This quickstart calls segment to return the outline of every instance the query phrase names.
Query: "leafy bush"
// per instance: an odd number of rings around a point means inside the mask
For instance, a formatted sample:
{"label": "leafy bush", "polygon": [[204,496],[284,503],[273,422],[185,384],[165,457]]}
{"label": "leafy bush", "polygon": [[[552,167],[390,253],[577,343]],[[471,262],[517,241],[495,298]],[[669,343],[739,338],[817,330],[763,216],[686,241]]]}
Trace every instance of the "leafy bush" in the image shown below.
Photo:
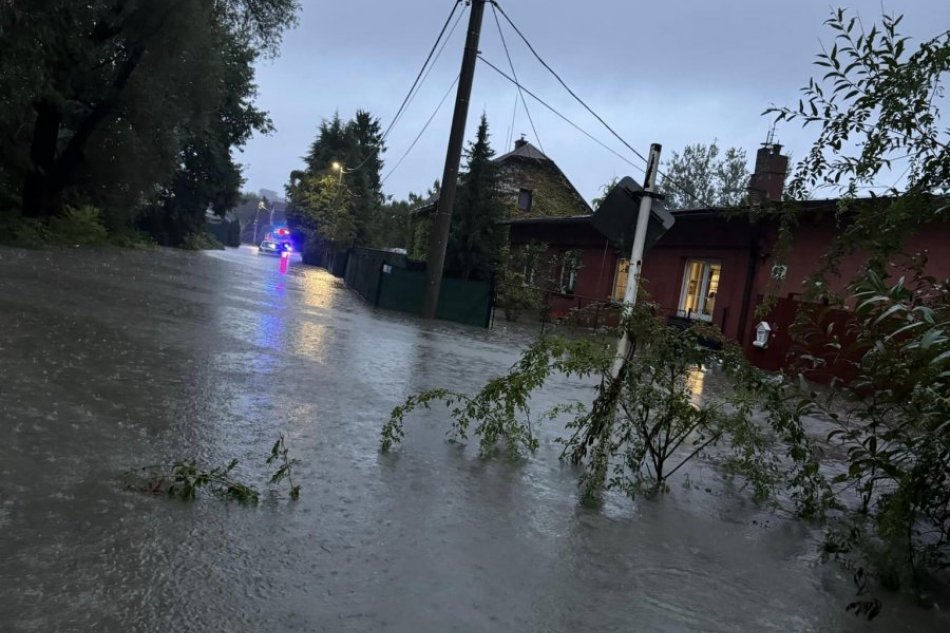
{"label": "leafy bush", "polygon": [[[590,412],[573,420],[567,427],[574,432],[565,443],[563,457],[586,468],[581,484],[585,500],[596,500],[604,489],[620,489],[632,497],[641,492],[652,493],[667,491],[669,478],[698,456],[717,460],[728,474],[741,476],[752,487],[756,500],[766,501],[785,474],[780,470],[780,454],[772,441],[777,437],[800,437],[798,416],[787,410],[779,388],[748,364],[739,348],[713,327],[698,323],[684,329],[672,328],[653,314],[653,306],[641,303],[623,323],[632,345],[614,380],[606,376]],[[723,374],[729,386],[716,399],[702,393],[702,372],[715,369]]]}
{"label": "leafy bush", "polygon": [[120,248],[139,249],[146,249],[156,247],[156,243],[152,237],[143,232],[130,229],[122,229],[110,235],[109,244]]}
{"label": "leafy bush", "polygon": [[[614,357],[614,346],[607,341],[589,338],[574,340],[548,334],[530,347],[506,375],[491,380],[474,396],[438,388],[412,396],[394,409],[382,433],[381,449],[387,451],[403,439],[406,414],[440,401],[450,408],[452,441],[466,440],[470,434],[480,437],[479,455],[488,456],[500,442],[516,457],[538,449],[535,423],[572,413],[568,428],[573,434],[559,440],[565,445],[561,457],[586,468],[581,480],[583,499],[596,500],[604,489],[619,489],[629,495],[667,490],[667,481],[689,461],[717,449],[716,456],[729,473],[742,476],[754,488],[756,499],[765,500],[786,473],[780,472],[780,453],[774,450],[772,438],[803,438],[797,413],[786,408],[786,398],[742,357],[741,351],[709,326],[696,326],[682,330],[671,328],[653,314],[652,306],[641,303],[623,325],[634,344],[632,353],[624,361],[616,379],[607,374]],[[530,398],[554,373],[578,377],[602,375],[600,395],[591,407],[578,403],[561,404],[532,420]],[[722,399],[699,398],[690,376],[704,367],[718,366],[732,386]],[[788,451],[793,463],[802,465],[804,453]],[[755,419],[758,405],[768,410],[763,424]]]}
{"label": "leafy bush", "polygon": [[21,217],[17,214],[8,214],[0,215],[0,242],[12,246],[23,248],[40,248],[50,243],[50,237],[48,227],[41,221]]}
{"label": "leafy bush", "polygon": [[[236,479],[232,474],[240,461],[232,459],[226,466],[204,469],[194,460],[179,460],[170,467],[160,466],[150,466],[126,474],[126,486],[131,489],[155,495],[164,495],[185,501],[195,501],[203,490],[219,498],[247,504],[256,504],[260,498],[260,490]],[[300,461],[291,457],[282,434],[274,444],[266,461],[267,466],[278,463],[278,468],[268,480],[268,484],[277,485],[286,480],[289,487],[289,497],[293,500],[299,499],[301,487],[293,481],[293,469]]]}
{"label": "leafy bush", "polygon": [[[852,286],[856,317],[841,337],[854,342],[843,359],[854,366],[856,378],[849,383],[837,385],[830,398],[815,401],[835,424],[827,442],[847,456],[847,470],[832,478],[833,504],[839,524],[829,535],[830,553],[863,561],[871,570],[870,574],[892,589],[907,585],[919,593],[925,572],[950,568],[950,289],[946,280],[940,283],[922,273],[922,264],[913,275],[892,282],[871,270]],[[828,346],[841,347],[834,336]]]}
{"label": "leafy bush", "polygon": [[105,244],[110,240],[100,211],[96,207],[85,205],[77,208],[69,207],[60,215],[44,220],[23,217],[17,214],[10,214],[0,217],[0,239],[9,245],[26,248],[41,248],[45,246],[97,246]]}
{"label": "leafy bush", "polygon": [[78,208],[67,207],[61,215],[50,218],[48,222],[49,234],[52,242],[61,245],[101,245],[107,242],[108,234],[100,210],[90,205],[84,205]]}
{"label": "leafy bush", "polygon": [[215,238],[205,233],[189,233],[184,239],[181,248],[185,250],[191,250],[195,251],[204,250],[224,250],[224,245]]}

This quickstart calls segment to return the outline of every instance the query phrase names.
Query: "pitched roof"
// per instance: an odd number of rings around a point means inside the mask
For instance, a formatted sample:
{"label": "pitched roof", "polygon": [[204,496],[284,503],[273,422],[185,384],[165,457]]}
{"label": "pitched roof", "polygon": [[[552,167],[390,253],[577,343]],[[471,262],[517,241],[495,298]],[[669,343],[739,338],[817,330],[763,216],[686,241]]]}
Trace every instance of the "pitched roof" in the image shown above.
{"label": "pitched roof", "polygon": [[551,216],[531,218],[511,218],[497,222],[497,224],[504,225],[544,225],[567,224],[581,224],[590,223],[592,215],[586,214],[585,215],[565,216]]}
{"label": "pitched roof", "polygon": [[553,161],[537,148],[527,141],[519,141],[514,150],[495,159],[495,162],[501,163],[513,158],[520,158],[531,159],[541,161],[547,161],[553,163]]}

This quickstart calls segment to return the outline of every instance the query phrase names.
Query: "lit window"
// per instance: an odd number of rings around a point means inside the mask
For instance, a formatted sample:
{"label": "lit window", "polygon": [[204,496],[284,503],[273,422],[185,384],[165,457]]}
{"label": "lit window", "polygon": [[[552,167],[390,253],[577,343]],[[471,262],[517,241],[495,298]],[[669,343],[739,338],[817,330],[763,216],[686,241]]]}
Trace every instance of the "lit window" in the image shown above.
{"label": "lit window", "polygon": [[618,260],[615,277],[612,299],[618,301],[622,301],[625,295],[629,276],[629,270],[630,264],[629,259],[623,258]]}
{"label": "lit window", "polygon": [[688,318],[711,321],[715,307],[721,271],[721,264],[713,261],[689,260],[686,265],[679,309],[680,315]]}
{"label": "lit window", "polygon": [[525,189],[521,189],[519,194],[518,203],[518,207],[520,211],[526,212],[530,212],[532,205],[533,199],[533,195],[531,190]]}

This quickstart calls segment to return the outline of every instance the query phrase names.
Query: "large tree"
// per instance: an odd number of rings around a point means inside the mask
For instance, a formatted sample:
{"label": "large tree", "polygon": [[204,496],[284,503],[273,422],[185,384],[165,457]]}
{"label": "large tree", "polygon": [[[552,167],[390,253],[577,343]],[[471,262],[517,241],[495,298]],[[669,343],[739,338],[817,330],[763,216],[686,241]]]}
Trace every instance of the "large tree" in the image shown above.
{"label": "large tree", "polygon": [[288,211],[290,221],[306,233],[310,245],[305,252],[308,257],[313,246],[328,243],[335,247],[364,246],[377,245],[373,232],[382,219],[384,198],[381,189],[382,154],[385,150],[379,120],[361,109],[352,120],[345,121],[337,114],[331,119],[323,121],[305,159],[306,168],[292,173],[287,190],[290,206]]}
{"label": "large tree", "polygon": [[728,207],[740,205],[745,199],[749,175],[745,150],[729,147],[723,154],[715,140],[708,145],[700,143],[686,146],[681,153],[673,152],[672,157],[664,163],[664,174],[660,180],[659,189],[666,197],[666,203],[669,208],[676,209],[707,206],[712,207]]}
{"label": "large tree", "polygon": [[453,213],[446,260],[448,269],[467,279],[475,275],[483,277],[490,273],[499,254],[503,235],[497,222],[505,218],[505,210],[499,194],[498,171],[497,165],[493,160],[495,153],[491,147],[488,121],[483,113],[475,140],[466,150],[466,170],[462,175]]}
{"label": "large tree", "polygon": [[249,105],[254,94],[252,65],[257,56],[274,52],[284,29],[293,23],[298,0],[168,0],[162,3],[139,0],[95,0],[79,3],[62,0],[8,0],[0,12],[0,120],[0,191],[9,202],[16,197],[24,215],[42,218],[58,214],[68,204],[93,203],[107,208],[114,222],[128,221],[131,209],[158,197],[165,200],[171,189],[185,194],[180,171],[189,171],[193,183],[202,178],[214,179],[217,191],[196,196],[195,205],[203,200],[224,202],[241,180],[234,165],[224,164],[223,155],[247,139],[248,129],[267,129],[264,117]]}

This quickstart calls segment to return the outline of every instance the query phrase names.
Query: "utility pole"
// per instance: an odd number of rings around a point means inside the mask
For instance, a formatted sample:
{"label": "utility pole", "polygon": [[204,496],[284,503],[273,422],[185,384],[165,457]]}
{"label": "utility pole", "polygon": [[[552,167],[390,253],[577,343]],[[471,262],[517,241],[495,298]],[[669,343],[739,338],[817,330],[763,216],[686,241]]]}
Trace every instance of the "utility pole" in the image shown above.
{"label": "utility pole", "polygon": [[427,319],[435,318],[440,291],[452,213],[455,199],[459,169],[476,63],[486,0],[471,0],[471,12],[452,124],[441,185],[441,191],[430,235],[427,258],[427,277],[422,316]]}
{"label": "utility pole", "polygon": [[[591,409],[590,417],[585,439],[572,453],[571,460],[575,463],[579,463],[595,443],[603,447],[609,440],[612,427],[612,422],[625,378],[630,354],[630,342],[626,327],[618,344],[615,358],[608,375],[601,383],[599,390]],[[651,146],[646,169],[643,196],[640,203],[635,234],[630,256],[627,283],[622,310],[622,324],[632,314],[637,298],[647,231],[651,215],[661,148],[659,144],[654,143]]]}
{"label": "utility pole", "polygon": [[[630,316],[636,303],[645,245],[646,236],[652,210],[653,197],[656,187],[656,179],[659,163],[661,148],[661,144],[653,143],[650,148],[645,176],[643,196],[640,203],[635,234],[629,262],[628,276],[622,310],[622,316],[624,320]],[[611,379],[616,380],[620,375],[621,369],[629,353],[630,341],[625,327],[622,338],[618,344],[617,355],[611,369]]]}

